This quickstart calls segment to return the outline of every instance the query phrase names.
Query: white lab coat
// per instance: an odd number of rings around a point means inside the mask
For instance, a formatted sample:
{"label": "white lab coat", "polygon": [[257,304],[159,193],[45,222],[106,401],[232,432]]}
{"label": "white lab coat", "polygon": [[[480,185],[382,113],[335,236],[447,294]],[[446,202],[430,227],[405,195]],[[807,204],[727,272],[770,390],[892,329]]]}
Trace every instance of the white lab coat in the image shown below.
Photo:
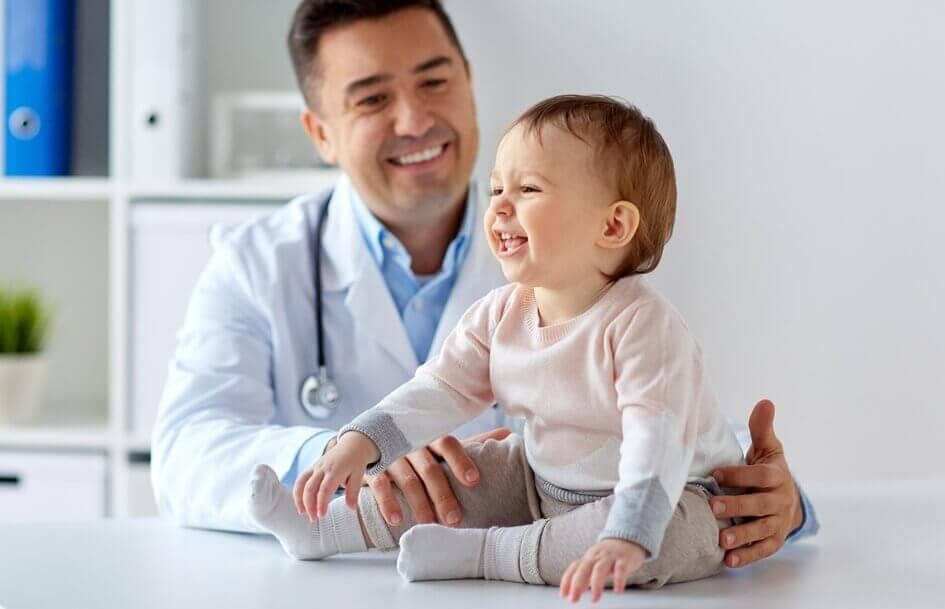
{"label": "white lab coat", "polygon": [[[313,420],[303,411],[298,397],[302,382],[317,369],[312,263],[307,232],[312,231],[328,192],[299,197],[274,213],[234,230],[218,247],[195,288],[169,373],[152,442],[152,482],[161,512],[188,526],[256,532],[245,510],[251,470],[258,463],[270,464],[281,478],[290,468],[300,447],[322,429],[337,429],[411,377],[418,364],[399,314],[374,260],[367,250],[349,202],[334,195],[323,232],[322,281],[327,366],[343,397],[335,415],[327,420]],[[465,310],[476,300],[505,281],[478,224],[435,336],[430,354],[435,353]],[[458,433],[494,428],[495,415],[489,413]],[[485,212],[485,196],[475,196],[477,219]]]}

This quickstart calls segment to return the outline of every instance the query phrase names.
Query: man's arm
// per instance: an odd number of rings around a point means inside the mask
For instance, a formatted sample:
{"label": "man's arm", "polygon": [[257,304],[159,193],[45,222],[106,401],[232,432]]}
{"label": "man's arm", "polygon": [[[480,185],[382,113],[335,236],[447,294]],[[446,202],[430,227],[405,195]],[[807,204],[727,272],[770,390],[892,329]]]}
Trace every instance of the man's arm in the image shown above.
{"label": "man's arm", "polygon": [[250,472],[257,463],[268,463],[282,478],[290,471],[302,446],[320,432],[317,428],[270,425],[276,405],[270,380],[273,357],[269,324],[256,302],[246,271],[235,249],[225,244],[218,248],[195,288],[166,384],[152,442],[152,480],[160,511],[183,525],[252,532],[258,529],[248,518],[245,507]]}
{"label": "man's arm", "polygon": [[819,527],[812,505],[793,480],[785,458],[782,444],[773,431],[774,404],[767,400],[762,400],[755,406],[749,421],[751,444],[746,456],[747,465],[718,468],[713,474],[722,487],[746,488],[747,494],[712,498],[711,502],[714,513],[723,518],[750,517],[750,522],[720,530],[720,546],[727,550],[724,563],[730,567],[745,566],[776,553],[788,539],[797,539],[816,534]]}

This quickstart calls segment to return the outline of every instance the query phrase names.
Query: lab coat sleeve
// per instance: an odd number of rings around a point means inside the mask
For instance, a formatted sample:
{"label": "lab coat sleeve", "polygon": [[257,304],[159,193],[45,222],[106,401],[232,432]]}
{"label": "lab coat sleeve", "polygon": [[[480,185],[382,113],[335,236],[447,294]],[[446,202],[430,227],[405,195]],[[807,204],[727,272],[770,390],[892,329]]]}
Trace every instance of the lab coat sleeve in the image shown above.
{"label": "lab coat sleeve", "polygon": [[393,391],[376,406],[360,415],[339,431],[339,437],[348,431],[358,431],[369,437],[379,449],[380,458],[367,473],[377,475],[402,456],[452,431],[462,424],[476,417],[494,403],[490,374],[491,342],[502,295],[508,295],[508,289],[493,292],[472,305],[446,339],[439,354],[419,368],[412,379]]}
{"label": "lab coat sleeve", "polygon": [[246,512],[250,476],[255,464],[269,464],[281,479],[290,471],[303,444],[325,430],[305,426],[287,427],[271,424],[275,409],[272,378],[273,347],[267,317],[255,294],[249,274],[236,248],[225,243],[218,248],[195,287],[168,376],[152,440],[152,483],[160,512],[185,526],[240,531],[259,531]]}

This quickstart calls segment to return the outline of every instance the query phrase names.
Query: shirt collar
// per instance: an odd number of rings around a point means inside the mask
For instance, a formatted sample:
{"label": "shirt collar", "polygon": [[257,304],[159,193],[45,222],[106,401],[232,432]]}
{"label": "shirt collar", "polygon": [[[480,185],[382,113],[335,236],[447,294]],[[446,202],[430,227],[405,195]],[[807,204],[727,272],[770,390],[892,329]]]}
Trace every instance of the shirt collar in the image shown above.
{"label": "shirt collar", "polygon": [[[412,259],[398,238],[384,226],[368,208],[348,178],[344,176],[337,186],[339,193],[348,198],[365,242],[379,268],[383,268],[386,256],[391,256],[392,261],[414,276],[410,270]],[[474,185],[470,184],[467,193],[464,215],[458,232],[447,248],[441,270],[437,275],[454,273],[465,257],[475,224],[475,207],[474,194],[476,190]]]}

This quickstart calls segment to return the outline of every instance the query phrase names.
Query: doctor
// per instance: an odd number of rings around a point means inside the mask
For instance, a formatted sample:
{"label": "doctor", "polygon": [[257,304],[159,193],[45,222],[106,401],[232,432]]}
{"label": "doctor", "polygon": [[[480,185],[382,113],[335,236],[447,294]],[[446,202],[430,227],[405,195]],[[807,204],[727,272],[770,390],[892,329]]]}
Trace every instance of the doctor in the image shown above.
{"label": "doctor", "polygon": [[[487,247],[480,222],[487,200],[470,178],[479,142],[469,67],[451,23],[437,0],[303,0],[293,17],[288,45],[299,84],[307,102],[302,124],[323,157],[341,168],[343,175],[330,191],[302,196],[271,215],[240,227],[219,246],[194,290],[171,366],[153,439],[152,481],[161,511],[184,525],[243,531],[256,531],[245,510],[249,474],[257,463],[267,463],[289,484],[320,456],[338,428],[412,376],[415,368],[437,350],[466,307],[504,281]],[[722,531],[729,566],[743,565],[778,551],[788,536],[815,532],[817,524],[810,506],[796,488],[773,430],[773,406],[760,402],[750,421],[753,446],[748,465],[721,471],[723,485],[747,487],[747,495],[720,498],[714,508],[726,516],[758,516],[758,520]],[[447,437],[401,460],[370,484],[388,521],[395,524],[402,518],[391,488],[400,487],[419,521],[457,525],[462,514],[438,460],[473,487],[479,476],[456,437]],[[456,435],[480,432],[497,426],[490,413]],[[479,437],[501,437],[509,431],[498,429]]]}

